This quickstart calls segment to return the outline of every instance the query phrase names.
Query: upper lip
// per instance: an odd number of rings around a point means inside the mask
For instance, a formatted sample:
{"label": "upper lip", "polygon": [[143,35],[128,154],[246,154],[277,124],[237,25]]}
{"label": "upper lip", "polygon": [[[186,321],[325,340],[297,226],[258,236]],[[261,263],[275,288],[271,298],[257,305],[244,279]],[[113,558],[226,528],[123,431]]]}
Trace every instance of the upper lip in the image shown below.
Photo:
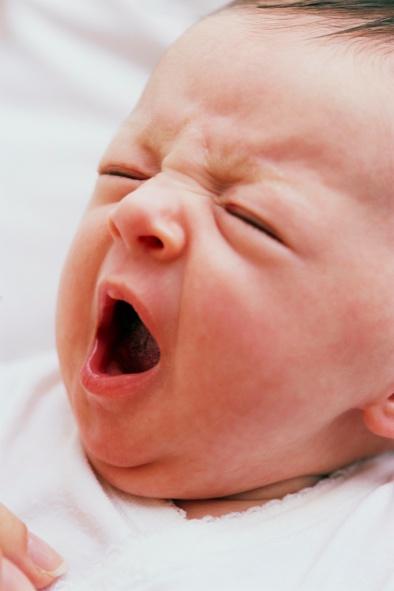
{"label": "upper lip", "polygon": [[108,279],[101,282],[98,289],[98,314],[96,328],[96,335],[99,328],[105,324],[110,322],[112,318],[112,314],[114,303],[119,300],[125,301],[133,308],[140,318],[143,323],[155,339],[160,344],[157,338],[157,331],[152,317],[146,307],[136,295],[135,293],[130,290],[128,286],[123,283],[114,281]]}

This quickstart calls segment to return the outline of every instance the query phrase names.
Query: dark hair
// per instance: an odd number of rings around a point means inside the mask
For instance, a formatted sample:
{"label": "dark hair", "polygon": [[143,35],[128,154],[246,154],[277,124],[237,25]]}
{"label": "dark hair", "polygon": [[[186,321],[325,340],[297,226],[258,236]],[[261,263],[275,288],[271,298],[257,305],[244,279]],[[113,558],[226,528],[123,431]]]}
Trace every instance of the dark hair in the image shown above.
{"label": "dark hair", "polygon": [[353,37],[373,37],[378,38],[386,43],[394,44],[394,0],[303,0],[271,2],[267,0],[236,0],[227,5],[231,7],[252,7],[256,9],[267,9],[275,11],[280,8],[284,13],[292,15],[302,12],[335,19],[343,27],[325,36],[347,35]]}

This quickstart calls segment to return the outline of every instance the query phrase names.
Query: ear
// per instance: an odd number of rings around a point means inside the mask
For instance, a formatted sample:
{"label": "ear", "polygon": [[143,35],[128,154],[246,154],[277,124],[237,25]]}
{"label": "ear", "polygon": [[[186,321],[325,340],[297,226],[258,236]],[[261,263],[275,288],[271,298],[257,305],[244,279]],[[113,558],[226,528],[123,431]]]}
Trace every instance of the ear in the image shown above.
{"label": "ear", "polygon": [[394,393],[386,396],[368,405],[363,408],[363,417],[365,425],[372,433],[385,438],[394,439]]}

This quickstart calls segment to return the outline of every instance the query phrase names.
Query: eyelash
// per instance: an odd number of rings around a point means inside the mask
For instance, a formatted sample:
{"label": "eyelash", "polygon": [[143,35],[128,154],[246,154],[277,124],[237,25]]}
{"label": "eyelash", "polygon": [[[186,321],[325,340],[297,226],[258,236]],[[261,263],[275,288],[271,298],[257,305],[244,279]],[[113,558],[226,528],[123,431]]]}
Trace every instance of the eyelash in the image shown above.
{"label": "eyelash", "polygon": [[232,204],[224,204],[223,207],[227,213],[233,216],[242,221],[246,224],[265,234],[271,238],[282,244],[284,244],[282,239],[275,230],[265,223],[260,220],[255,219],[254,217],[244,211],[236,205]]}
{"label": "eyelash", "polygon": [[148,180],[148,177],[145,176],[136,172],[123,171],[114,169],[114,170],[109,169],[100,172],[101,175],[128,179],[132,181],[141,181]]}

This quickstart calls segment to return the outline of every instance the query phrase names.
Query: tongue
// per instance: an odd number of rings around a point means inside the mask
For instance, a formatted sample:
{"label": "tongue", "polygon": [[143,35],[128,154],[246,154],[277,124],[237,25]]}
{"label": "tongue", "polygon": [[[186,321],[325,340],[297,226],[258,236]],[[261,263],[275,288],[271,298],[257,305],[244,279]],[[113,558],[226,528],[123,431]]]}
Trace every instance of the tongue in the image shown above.
{"label": "tongue", "polygon": [[120,301],[116,303],[115,316],[115,320],[118,330],[118,337],[113,345],[112,354],[112,359],[116,364],[121,373],[140,373],[148,370],[158,363],[160,356],[160,350],[154,338],[147,329],[131,306],[124,302]]}
{"label": "tongue", "polygon": [[114,355],[120,370],[124,373],[137,373],[146,371],[152,368],[159,361],[160,353],[156,342],[141,322],[130,335],[125,336],[120,340],[115,348]]}

